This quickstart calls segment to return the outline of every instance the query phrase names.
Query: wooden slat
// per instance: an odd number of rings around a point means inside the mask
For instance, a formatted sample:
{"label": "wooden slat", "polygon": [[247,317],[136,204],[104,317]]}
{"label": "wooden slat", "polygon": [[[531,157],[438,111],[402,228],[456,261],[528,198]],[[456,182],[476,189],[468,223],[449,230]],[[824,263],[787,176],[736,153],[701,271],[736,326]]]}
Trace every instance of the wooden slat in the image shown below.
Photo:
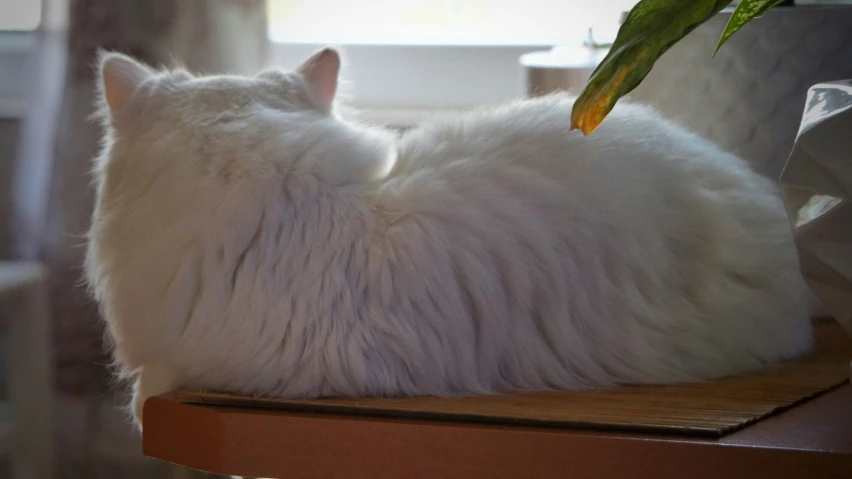
{"label": "wooden slat", "polygon": [[777,413],[847,382],[850,374],[849,362],[852,357],[852,341],[835,322],[817,324],[817,350],[811,356],[770,368],[759,374],[728,378],[704,383],[662,387],[639,387],[587,392],[514,393],[502,395],[452,398],[354,399],[292,400],[247,397],[213,392],[177,391],[174,396],[183,403],[264,408],[331,414],[340,414],[516,425],[664,433],[711,437],[721,437],[769,415]]}

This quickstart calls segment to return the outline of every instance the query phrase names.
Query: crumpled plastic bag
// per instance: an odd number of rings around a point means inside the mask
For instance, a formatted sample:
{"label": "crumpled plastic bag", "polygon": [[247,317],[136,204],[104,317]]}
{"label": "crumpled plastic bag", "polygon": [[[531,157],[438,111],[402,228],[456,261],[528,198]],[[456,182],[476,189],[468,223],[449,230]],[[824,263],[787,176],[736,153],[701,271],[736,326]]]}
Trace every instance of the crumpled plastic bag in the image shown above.
{"label": "crumpled plastic bag", "polygon": [[852,335],[852,80],[817,84],[809,89],[801,125],[792,151],[781,175],[782,191],[793,231],[802,273],[807,283],[829,313]]}

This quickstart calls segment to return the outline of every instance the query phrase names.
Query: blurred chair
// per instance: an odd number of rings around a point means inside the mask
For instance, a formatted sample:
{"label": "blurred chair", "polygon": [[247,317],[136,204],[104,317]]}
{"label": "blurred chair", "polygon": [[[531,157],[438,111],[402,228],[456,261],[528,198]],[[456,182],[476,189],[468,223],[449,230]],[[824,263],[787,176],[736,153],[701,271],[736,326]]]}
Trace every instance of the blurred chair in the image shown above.
{"label": "blurred chair", "polygon": [[42,267],[35,263],[0,263],[0,316],[9,356],[6,361],[12,412],[12,425],[4,427],[0,441],[0,452],[12,455],[12,479],[46,479],[54,477],[53,393],[52,360],[48,307],[45,286],[45,274]]}

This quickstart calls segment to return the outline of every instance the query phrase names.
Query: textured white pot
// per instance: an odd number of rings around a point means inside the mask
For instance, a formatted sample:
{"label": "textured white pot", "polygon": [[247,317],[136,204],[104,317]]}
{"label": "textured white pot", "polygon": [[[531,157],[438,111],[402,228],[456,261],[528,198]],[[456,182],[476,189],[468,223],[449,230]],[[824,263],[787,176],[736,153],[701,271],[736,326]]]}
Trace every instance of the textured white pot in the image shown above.
{"label": "textured white pot", "polygon": [[[809,91],[800,129],[792,152],[781,176],[784,197],[794,234],[803,276],[830,314],[852,335],[852,80],[814,85]],[[852,361],[849,370],[852,376]]]}
{"label": "textured white pot", "polygon": [[759,171],[773,178],[778,177],[792,147],[800,121],[808,89],[811,85],[840,78],[852,78],[852,6],[831,6],[779,7],[748,24],[728,41],[714,58],[713,54],[719,38],[730,16],[730,10],[724,11],[691,33],[663,56],[643,83],[630,96],[635,99],[655,105],[667,116],[751,162]]}
{"label": "textured white pot", "polygon": [[852,335],[852,80],[814,85],[809,91],[800,129],[792,152],[781,176],[784,198],[795,236],[802,272],[809,285],[835,319]]}

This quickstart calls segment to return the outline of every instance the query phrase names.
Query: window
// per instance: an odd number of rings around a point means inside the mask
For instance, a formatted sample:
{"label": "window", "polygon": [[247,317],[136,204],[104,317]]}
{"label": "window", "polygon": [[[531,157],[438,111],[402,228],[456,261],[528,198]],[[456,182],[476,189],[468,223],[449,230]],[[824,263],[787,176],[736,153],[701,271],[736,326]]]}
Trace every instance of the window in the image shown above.
{"label": "window", "polygon": [[539,45],[572,43],[582,41],[589,27],[612,30],[621,12],[630,9],[638,0],[363,0],[359,2],[348,0],[268,0],[271,37],[276,41],[306,43],[448,45]]}
{"label": "window", "polygon": [[33,44],[33,32],[41,26],[42,20],[42,0],[0,0],[0,119],[19,119],[24,110],[25,104],[23,97],[27,82],[26,74],[28,63],[27,58]]}
{"label": "window", "polygon": [[0,31],[33,31],[41,24],[42,4],[40,0],[0,0],[0,12],[4,12],[0,17]]}
{"label": "window", "polygon": [[345,46],[347,61],[343,72],[350,85],[344,89],[352,106],[364,112],[364,117],[382,122],[411,123],[432,115],[471,108],[479,104],[501,102],[524,94],[525,82],[519,60],[522,54],[559,45],[579,45],[593,27],[596,39],[605,41],[615,34],[620,13],[628,10],[639,0],[361,0],[268,0],[270,37],[273,42],[273,64],[290,68],[321,45],[333,44]]}

